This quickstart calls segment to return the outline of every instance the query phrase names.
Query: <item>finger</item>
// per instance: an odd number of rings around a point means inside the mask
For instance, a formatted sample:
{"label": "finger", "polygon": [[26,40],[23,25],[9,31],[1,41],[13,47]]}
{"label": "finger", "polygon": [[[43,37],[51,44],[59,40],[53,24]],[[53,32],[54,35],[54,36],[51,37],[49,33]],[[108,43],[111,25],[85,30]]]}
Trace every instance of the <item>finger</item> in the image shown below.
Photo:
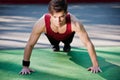
{"label": "finger", "polygon": [[98,71],[100,70],[96,70],[96,73],[100,72]]}
{"label": "finger", "polygon": [[91,70],[91,73],[93,73],[93,70]]}
{"label": "finger", "polygon": [[94,68],[94,73],[97,73],[98,71],[98,69],[96,68]]}
{"label": "finger", "polygon": [[96,73],[96,71],[97,70],[93,69],[93,73]]}
{"label": "finger", "polygon": [[28,73],[26,70],[25,75]]}
{"label": "finger", "polygon": [[23,73],[21,72],[20,70],[19,74]]}
{"label": "finger", "polygon": [[91,69],[91,72],[94,73],[96,72],[95,69]]}
{"label": "finger", "polygon": [[95,73],[101,72],[100,68],[96,69],[95,68]]}
{"label": "finger", "polygon": [[30,70],[29,72],[26,73],[31,74]]}
{"label": "finger", "polygon": [[91,72],[94,73],[95,73],[94,69],[92,69]]}
{"label": "finger", "polygon": [[21,72],[22,75],[24,75],[24,72]]}
{"label": "finger", "polygon": [[98,68],[99,72],[103,72],[102,71],[99,67],[99,70]]}
{"label": "finger", "polygon": [[96,68],[95,73],[98,73],[100,71],[97,69]]}

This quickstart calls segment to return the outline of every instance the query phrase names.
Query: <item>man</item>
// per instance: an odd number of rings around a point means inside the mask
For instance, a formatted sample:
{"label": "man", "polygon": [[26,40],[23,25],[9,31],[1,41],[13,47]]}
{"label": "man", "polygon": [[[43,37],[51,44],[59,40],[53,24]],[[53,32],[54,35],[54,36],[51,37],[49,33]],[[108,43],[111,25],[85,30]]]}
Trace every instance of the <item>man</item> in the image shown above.
{"label": "man", "polygon": [[24,75],[25,74],[29,74],[33,71],[29,68],[30,62],[30,58],[32,51],[32,50],[38,39],[42,33],[46,33],[45,34],[53,47],[53,51],[59,51],[59,45],[60,41],[64,43],[63,51],[65,52],[69,52],[71,49],[70,43],[71,43],[75,33],[76,33],[84,44],[87,49],[91,59],[92,63],[92,68],[91,66],[88,70],[94,73],[101,72],[101,70],[100,70],[96,56],[96,52],[95,51],[94,46],[90,40],[87,33],[84,28],[83,26],[78,19],[67,11],[67,4],[66,0],[51,0],[48,7],[49,13],[43,15],[36,23],[33,28],[32,32],[25,48],[24,55],[23,64],[23,68],[20,73],[20,74]]}

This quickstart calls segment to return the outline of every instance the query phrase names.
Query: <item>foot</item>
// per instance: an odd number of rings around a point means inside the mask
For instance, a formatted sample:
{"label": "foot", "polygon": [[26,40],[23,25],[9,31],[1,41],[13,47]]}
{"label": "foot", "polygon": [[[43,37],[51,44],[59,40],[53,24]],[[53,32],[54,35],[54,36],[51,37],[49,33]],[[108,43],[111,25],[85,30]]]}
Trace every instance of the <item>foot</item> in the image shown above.
{"label": "foot", "polygon": [[71,46],[69,45],[64,45],[63,51],[65,52],[69,52],[71,50]]}
{"label": "foot", "polygon": [[52,49],[54,50],[52,51],[58,52],[56,51],[60,51],[59,45],[53,45]]}

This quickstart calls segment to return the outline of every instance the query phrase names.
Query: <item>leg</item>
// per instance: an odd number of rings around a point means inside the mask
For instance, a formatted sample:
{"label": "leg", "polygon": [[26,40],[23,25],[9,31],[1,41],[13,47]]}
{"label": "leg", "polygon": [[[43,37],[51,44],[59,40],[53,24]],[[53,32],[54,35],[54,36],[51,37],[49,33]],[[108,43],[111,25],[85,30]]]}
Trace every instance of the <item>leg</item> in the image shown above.
{"label": "leg", "polygon": [[54,39],[46,34],[45,34],[47,37],[52,46],[53,51],[59,51],[60,50],[59,45],[60,41],[58,41]]}
{"label": "leg", "polygon": [[70,45],[73,39],[75,32],[73,32],[68,38],[62,41],[64,44],[63,52],[64,51],[65,52],[69,52],[71,50],[71,46]]}

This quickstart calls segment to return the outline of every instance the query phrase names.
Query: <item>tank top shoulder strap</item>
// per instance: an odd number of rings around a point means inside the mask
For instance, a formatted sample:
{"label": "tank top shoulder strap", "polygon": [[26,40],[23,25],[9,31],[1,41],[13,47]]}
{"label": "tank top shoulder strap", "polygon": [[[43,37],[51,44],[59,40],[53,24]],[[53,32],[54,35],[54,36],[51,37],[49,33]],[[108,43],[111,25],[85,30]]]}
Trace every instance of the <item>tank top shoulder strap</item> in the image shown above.
{"label": "tank top shoulder strap", "polygon": [[45,22],[46,26],[50,24],[50,15],[49,14],[45,14]]}
{"label": "tank top shoulder strap", "polygon": [[67,14],[66,18],[67,28],[68,31],[66,32],[70,33],[71,31],[71,21],[70,14]]}
{"label": "tank top shoulder strap", "polygon": [[45,14],[45,22],[47,33],[50,32],[47,30],[50,30],[50,15],[49,14]]}

